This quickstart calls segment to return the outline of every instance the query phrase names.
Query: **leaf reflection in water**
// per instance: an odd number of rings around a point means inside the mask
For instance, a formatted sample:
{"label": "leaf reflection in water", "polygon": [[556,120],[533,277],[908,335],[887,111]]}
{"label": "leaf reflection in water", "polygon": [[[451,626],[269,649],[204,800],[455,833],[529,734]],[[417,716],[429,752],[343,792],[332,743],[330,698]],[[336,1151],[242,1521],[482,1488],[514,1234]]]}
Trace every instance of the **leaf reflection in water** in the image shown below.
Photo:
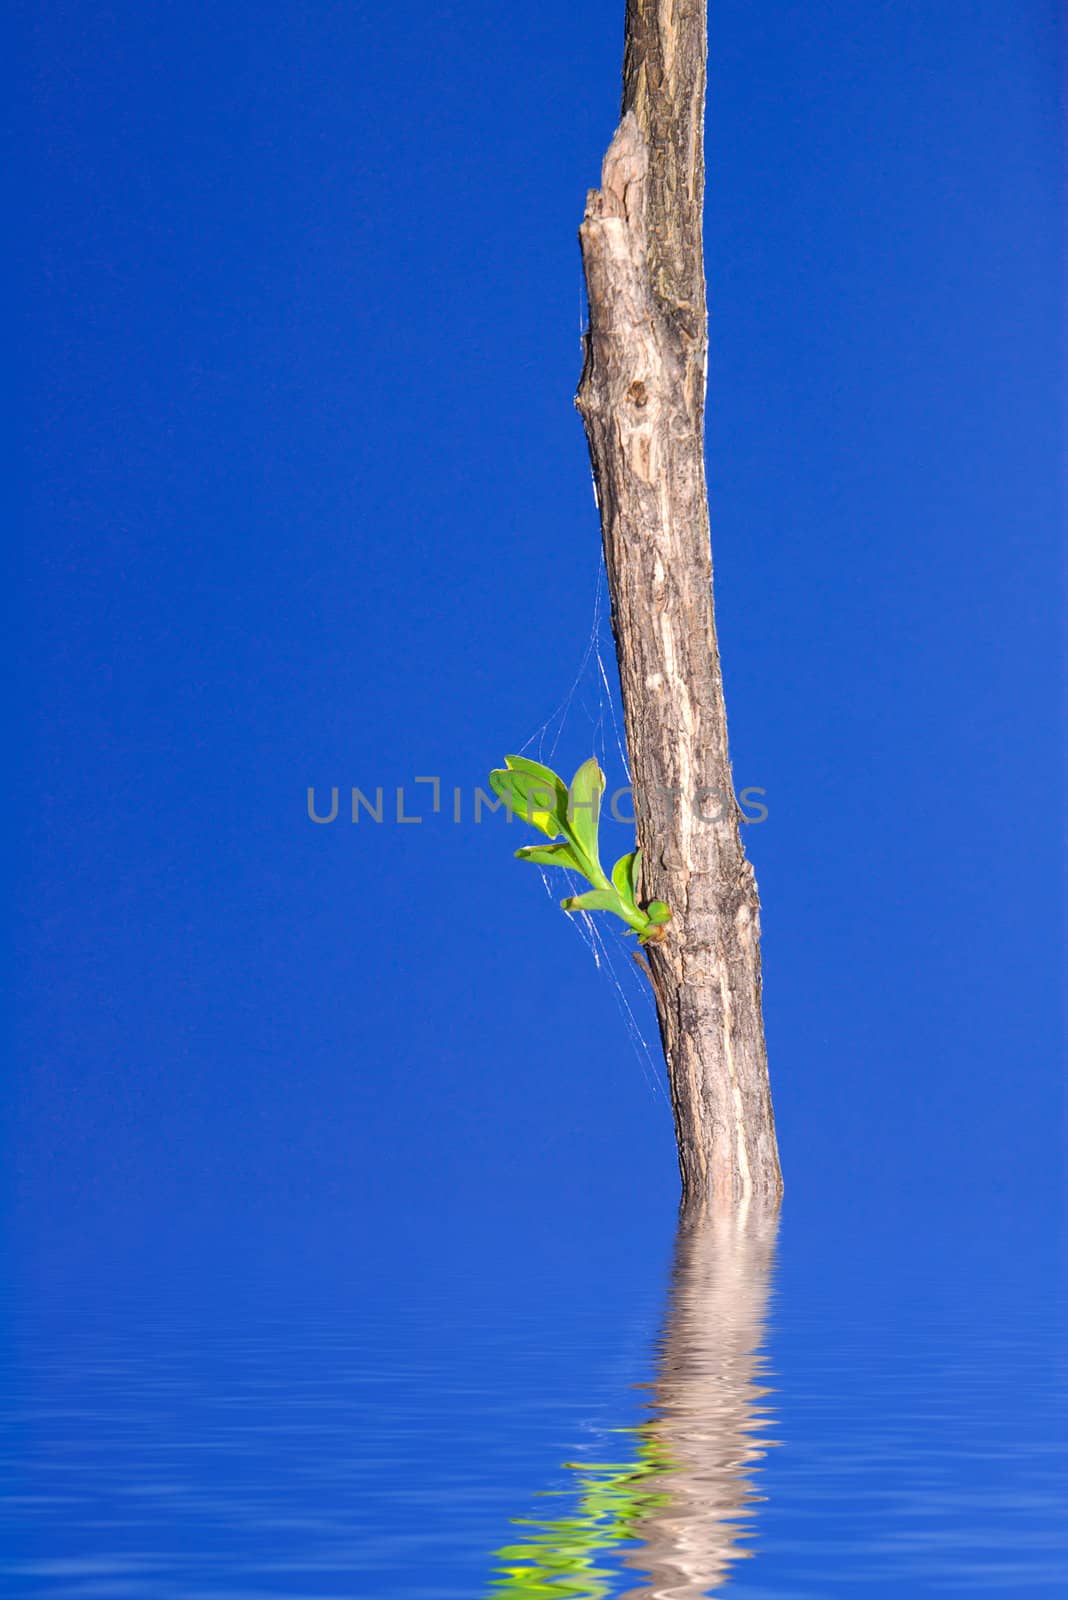
{"label": "leaf reflection in water", "polygon": [[[751,1205],[684,1212],[680,1220],[665,1324],[658,1345],[646,1421],[619,1433],[631,1446],[619,1462],[566,1464],[576,1477],[561,1494],[573,1503],[569,1514],[553,1519],[517,1520],[518,1539],[499,1551],[491,1593],[499,1600],[601,1600],[616,1594],[630,1600],[695,1600],[723,1588],[735,1563],[753,1553],[749,1543],[760,1498],[752,1475],[771,1445],[763,1346],[778,1224],[777,1211]],[[625,1573],[640,1577],[638,1587],[621,1588]]]}

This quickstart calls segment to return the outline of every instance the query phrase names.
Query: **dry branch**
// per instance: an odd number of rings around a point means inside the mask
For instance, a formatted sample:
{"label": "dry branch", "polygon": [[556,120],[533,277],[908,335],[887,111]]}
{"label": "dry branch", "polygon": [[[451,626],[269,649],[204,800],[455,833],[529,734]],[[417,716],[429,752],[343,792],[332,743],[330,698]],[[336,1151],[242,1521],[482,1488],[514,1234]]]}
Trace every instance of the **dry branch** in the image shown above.
{"label": "dry branch", "polygon": [[702,236],[706,21],[703,0],[628,0],[622,119],[604,160],[601,189],[590,193],[580,234],[591,314],[577,403],[585,422],[600,511],[647,895],[665,900],[675,913],[669,939],[648,951],[674,1108],[683,1191],[687,1200],[780,1194],[781,1186],[762,1023],[758,896],[753,871],[743,851],[728,752],[726,720],[714,619],[703,425],[708,343]]}

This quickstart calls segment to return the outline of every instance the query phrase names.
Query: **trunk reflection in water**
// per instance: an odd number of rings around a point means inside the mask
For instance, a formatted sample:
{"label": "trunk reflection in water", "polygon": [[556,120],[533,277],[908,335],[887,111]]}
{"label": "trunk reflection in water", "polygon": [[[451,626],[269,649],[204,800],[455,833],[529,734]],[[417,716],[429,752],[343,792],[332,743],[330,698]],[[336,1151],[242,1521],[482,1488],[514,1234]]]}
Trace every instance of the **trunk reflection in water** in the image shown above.
{"label": "trunk reflection in water", "polygon": [[744,1206],[684,1212],[680,1220],[665,1327],[659,1340],[647,1420],[617,1436],[628,1445],[612,1463],[568,1463],[576,1478],[565,1492],[574,1509],[557,1520],[517,1521],[517,1539],[499,1552],[491,1594],[501,1600],[602,1600],[609,1595],[634,1600],[693,1600],[721,1591],[735,1562],[749,1556],[759,1495],[753,1473],[771,1445],[763,1344],[778,1219],[774,1209]]}

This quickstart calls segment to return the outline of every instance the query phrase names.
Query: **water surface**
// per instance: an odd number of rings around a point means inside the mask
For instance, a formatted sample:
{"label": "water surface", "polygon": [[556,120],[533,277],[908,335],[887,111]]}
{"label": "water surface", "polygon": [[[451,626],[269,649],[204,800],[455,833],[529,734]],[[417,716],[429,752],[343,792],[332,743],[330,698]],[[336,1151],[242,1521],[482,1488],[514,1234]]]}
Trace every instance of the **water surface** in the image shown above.
{"label": "water surface", "polygon": [[226,1289],[196,1309],[143,1292],[74,1305],[45,1298],[13,1308],[13,1355],[5,1395],[2,1593],[55,1600],[320,1600],[340,1596],[438,1600],[624,1596],[673,1600],[726,1593],[781,1600],[861,1593],[1051,1595],[1068,1593],[1064,1351],[1055,1297],[961,1299],[906,1278],[875,1302],[850,1292],[859,1259],[805,1289],[781,1265],[790,1230],[760,1214],[680,1224],[669,1266],[651,1262],[627,1280],[584,1279],[572,1269],[487,1296],[418,1283],[318,1300]]}

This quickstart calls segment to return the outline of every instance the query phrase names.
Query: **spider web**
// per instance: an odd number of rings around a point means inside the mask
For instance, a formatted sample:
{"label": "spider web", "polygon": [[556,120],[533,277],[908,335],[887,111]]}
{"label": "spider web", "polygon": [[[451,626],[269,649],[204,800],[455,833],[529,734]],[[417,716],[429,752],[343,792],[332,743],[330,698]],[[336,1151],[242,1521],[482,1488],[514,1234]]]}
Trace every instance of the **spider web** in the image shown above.
{"label": "spider web", "polygon": [[[516,754],[531,753],[539,761],[551,767],[565,729],[576,743],[580,731],[589,726],[589,749],[608,776],[607,794],[621,786],[611,777],[621,769],[627,785],[633,782],[625,744],[613,645],[610,638],[607,584],[603,555],[599,555],[591,627],[571,685],[554,711],[521,745]],[[609,984],[632,1048],[650,1093],[670,1116],[670,1106],[659,1048],[655,1005],[648,980],[633,959],[633,946],[606,926],[616,918],[598,918],[584,911],[566,915],[604,981]],[[565,880],[570,886],[570,894],[579,894],[589,886],[573,873],[538,868],[547,896],[558,905]]]}

